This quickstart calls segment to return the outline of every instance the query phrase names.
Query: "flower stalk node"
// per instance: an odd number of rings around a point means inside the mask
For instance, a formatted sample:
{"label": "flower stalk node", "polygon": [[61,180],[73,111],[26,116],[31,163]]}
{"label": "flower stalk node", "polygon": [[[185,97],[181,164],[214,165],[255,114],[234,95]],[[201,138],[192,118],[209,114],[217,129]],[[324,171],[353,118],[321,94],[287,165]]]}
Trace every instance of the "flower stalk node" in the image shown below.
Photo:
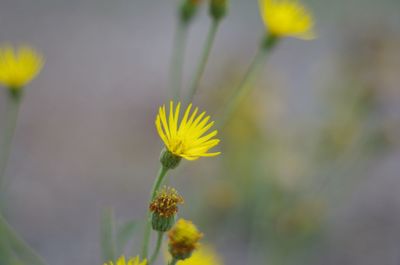
{"label": "flower stalk node", "polygon": [[262,40],[261,47],[264,49],[269,50],[276,46],[280,38],[278,36],[271,34],[269,34],[265,36],[266,37]]}
{"label": "flower stalk node", "polygon": [[23,92],[23,88],[17,87],[10,87],[8,90],[10,97],[14,100],[18,102],[19,101],[20,101],[24,93]]}

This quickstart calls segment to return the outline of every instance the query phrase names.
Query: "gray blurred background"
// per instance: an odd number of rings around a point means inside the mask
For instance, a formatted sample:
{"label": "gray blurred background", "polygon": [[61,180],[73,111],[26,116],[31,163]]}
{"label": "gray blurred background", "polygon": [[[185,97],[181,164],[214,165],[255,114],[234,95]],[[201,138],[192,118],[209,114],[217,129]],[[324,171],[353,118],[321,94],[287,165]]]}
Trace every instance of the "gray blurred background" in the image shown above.
{"label": "gray blurred background", "polygon": [[[168,71],[176,22],[175,0],[0,0],[0,42],[28,43],[45,54],[46,64],[41,74],[26,90],[8,168],[7,219],[29,244],[51,265],[84,264],[100,264],[99,230],[100,214],[103,207],[113,207],[118,219],[143,218],[146,211],[145,203],[158,166],[158,156],[162,146],[154,127],[154,120],[158,106],[168,99]],[[274,164],[274,183],[287,190],[311,197],[312,203],[322,196],[323,220],[318,225],[318,239],[313,238],[312,244],[302,242],[307,258],[305,264],[360,264],[400,265],[400,126],[400,0],[372,1],[368,0],[332,1],[303,0],[315,15],[318,38],[310,42],[292,39],[285,39],[270,57],[259,83],[248,101],[252,107],[242,106],[241,117],[233,129],[255,126],[263,147],[261,164]],[[250,264],[248,260],[251,251],[262,252],[275,242],[257,244],[256,250],[250,249],[251,233],[244,228],[250,221],[240,213],[248,198],[238,196],[242,188],[240,180],[230,180],[228,158],[244,149],[228,147],[231,141],[240,145],[240,135],[229,136],[229,131],[221,136],[223,154],[217,158],[188,162],[170,174],[171,181],[187,199],[181,215],[194,220],[206,234],[205,239],[216,247],[227,264]],[[195,103],[212,113],[224,102],[225,96],[240,79],[256,50],[265,29],[260,19],[256,0],[231,0],[229,16],[222,23],[208,67]],[[362,124],[358,131],[379,130],[379,145],[365,152],[363,140],[346,139],[344,146],[362,145],[354,153],[341,150],[328,156],[309,154],[312,148],[323,149],[329,144],[323,139],[347,118],[351,117],[349,124]],[[190,79],[210,22],[204,5],[190,32],[184,72],[185,84]],[[362,99],[368,97],[367,114],[355,117],[345,99]],[[267,257],[260,257],[256,264],[304,264],[270,256],[289,256],[286,252],[276,251]],[[0,94],[0,122],[3,118],[6,94],[4,89]],[[340,165],[327,173],[318,167],[336,163]],[[243,218],[224,229],[226,222]],[[348,126],[338,134],[348,135]],[[259,222],[267,223],[269,219],[254,218]],[[336,118],[330,121],[333,111]]]}

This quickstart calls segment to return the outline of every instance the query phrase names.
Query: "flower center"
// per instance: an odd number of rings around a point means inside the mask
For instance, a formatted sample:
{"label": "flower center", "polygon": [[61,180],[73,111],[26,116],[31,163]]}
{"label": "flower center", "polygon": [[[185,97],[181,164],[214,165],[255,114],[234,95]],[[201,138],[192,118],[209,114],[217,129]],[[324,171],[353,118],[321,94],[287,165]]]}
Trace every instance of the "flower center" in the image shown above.
{"label": "flower center", "polygon": [[184,153],[185,148],[185,144],[183,139],[179,139],[179,137],[174,144],[172,149],[174,150],[171,150],[173,153],[180,154]]}

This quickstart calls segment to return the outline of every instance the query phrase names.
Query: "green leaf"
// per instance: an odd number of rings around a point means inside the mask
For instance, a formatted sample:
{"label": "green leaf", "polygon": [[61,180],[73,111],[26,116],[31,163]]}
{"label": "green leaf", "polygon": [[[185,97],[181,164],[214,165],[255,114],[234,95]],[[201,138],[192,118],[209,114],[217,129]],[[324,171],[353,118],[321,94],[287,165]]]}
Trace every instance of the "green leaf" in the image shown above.
{"label": "green leaf", "polygon": [[118,229],[116,239],[116,245],[117,253],[122,254],[126,246],[132,238],[134,232],[137,225],[137,221],[135,220],[130,220],[119,226]]}
{"label": "green leaf", "polygon": [[101,229],[100,233],[101,241],[101,246],[102,256],[103,262],[114,261],[115,261],[115,247],[114,234],[115,224],[113,210],[111,209],[106,209],[102,211],[101,224]]}
{"label": "green leaf", "polygon": [[7,236],[3,231],[2,226],[0,229],[0,264],[10,264],[11,257],[13,253],[12,252],[8,243]]}
{"label": "green leaf", "polygon": [[[45,263],[41,257],[37,254],[35,252],[13,229],[7,222],[4,217],[0,215],[0,236],[3,238],[1,246],[1,253],[2,255],[6,254],[7,259],[11,260],[12,262],[16,262],[18,260],[22,260],[25,264],[34,265],[45,265]],[[10,253],[12,250],[14,253]],[[18,262],[14,264],[19,264]],[[16,255],[18,259],[15,257]],[[11,255],[14,254],[15,256]]]}

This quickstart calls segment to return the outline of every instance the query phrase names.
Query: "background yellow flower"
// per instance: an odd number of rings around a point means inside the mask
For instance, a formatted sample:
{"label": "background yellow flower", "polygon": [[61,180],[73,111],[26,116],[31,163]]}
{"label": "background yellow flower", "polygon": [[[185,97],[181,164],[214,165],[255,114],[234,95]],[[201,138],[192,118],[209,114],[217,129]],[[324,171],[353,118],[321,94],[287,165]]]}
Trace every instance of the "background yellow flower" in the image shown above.
{"label": "background yellow flower", "polygon": [[290,36],[305,39],[310,39],[314,38],[313,28],[314,22],[312,17],[306,8],[296,0],[259,0],[261,16],[266,26],[271,34],[280,37]]}
{"label": "background yellow flower", "polygon": [[127,261],[126,262],[125,256],[121,256],[115,263],[111,261],[103,265],[145,265],[147,264],[147,260],[140,261],[139,257],[131,258]]}
{"label": "background yellow flower", "polygon": [[42,56],[29,46],[22,46],[15,50],[11,45],[4,45],[0,47],[0,84],[8,87],[14,89],[18,89],[23,87],[33,79],[34,79],[41,70],[43,66],[43,60]]}
{"label": "background yellow flower", "polygon": [[197,249],[199,240],[204,236],[198,230],[196,226],[191,222],[184,219],[179,219],[174,226],[168,233],[169,243],[169,250],[172,256],[178,259],[185,259],[190,256],[195,249]]}
{"label": "background yellow flower", "polygon": [[198,250],[194,251],[191,257],[185,260],[181,261],[178,262],[177,265],[222,265],[223,263],[221,259],[217,253],[216,254],[215,250],[208,246],[202,245],[201,245]]}

